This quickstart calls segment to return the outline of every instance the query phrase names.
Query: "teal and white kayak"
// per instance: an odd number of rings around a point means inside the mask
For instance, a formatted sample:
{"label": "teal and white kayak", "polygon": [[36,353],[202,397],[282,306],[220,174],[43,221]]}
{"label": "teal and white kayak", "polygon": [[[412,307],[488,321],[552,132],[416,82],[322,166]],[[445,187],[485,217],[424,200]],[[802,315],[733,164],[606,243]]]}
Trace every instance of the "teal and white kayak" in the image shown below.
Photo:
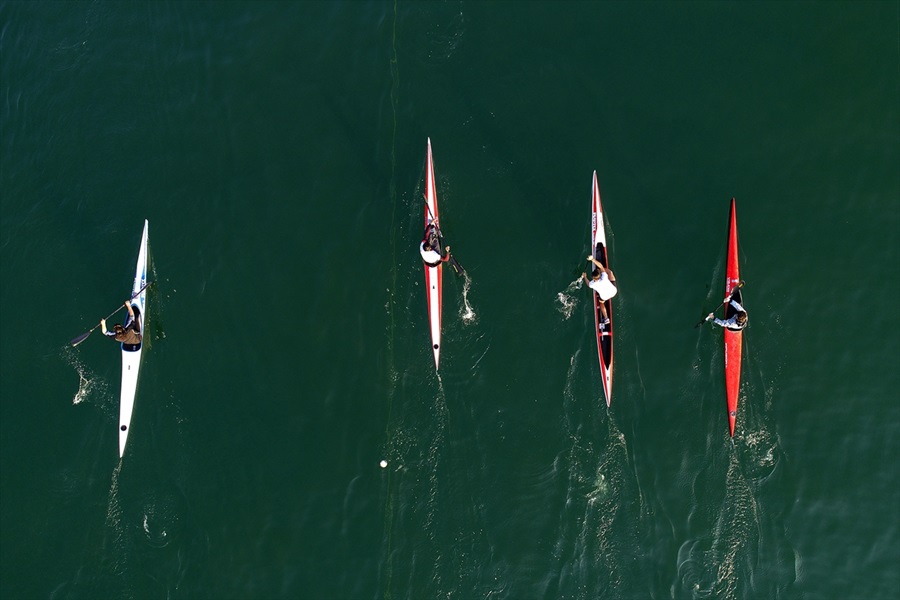
{"label": "teal and white kayak", "polygon": [[119,457],[123,456],[129,432],[137,388],[143,350],[143,341],[146,334],[147,320],[147,291],[145,287],[147,283],[148,265],[148,221],[145,220],[137,261],[135,277],[132,290],[134,298],[130,301],[142,336],[142,342],[134,345],[122,344],[122,375],[120,401],[119,430]]}

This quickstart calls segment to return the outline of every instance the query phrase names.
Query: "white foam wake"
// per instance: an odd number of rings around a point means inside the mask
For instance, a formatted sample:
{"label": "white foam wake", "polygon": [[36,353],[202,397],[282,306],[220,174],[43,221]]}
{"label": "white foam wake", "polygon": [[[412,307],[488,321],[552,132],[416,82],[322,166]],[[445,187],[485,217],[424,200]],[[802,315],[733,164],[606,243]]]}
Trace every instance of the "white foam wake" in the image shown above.
{"label": "white foam wake", "polygon": [[578,298],[577,293],[582,287],[584,281],[580,277],[573,281],[562,291],[557,294],[557,310],[563,315],[564,320],[568,320],[573,313],[578,303]]}
{"label": "white foam wake", "polygon": [[471,285],[471,279],[466,271],[463,274],[464,279],[463,292],[462,296],[463,300],[463,305],[460,310],[460,316],[464,324],[468,325],[474,323],[477,317],[469,301],[468,296]]}
{"label": "white foam wake", "polygon": [[94,390],[97,386],[97,377],[82,363],[73,349],[67,346],[63,353],[67,363],[75,370],[79,377],[79,381],[78,388],[72,400],[73,405],[81,404]]}

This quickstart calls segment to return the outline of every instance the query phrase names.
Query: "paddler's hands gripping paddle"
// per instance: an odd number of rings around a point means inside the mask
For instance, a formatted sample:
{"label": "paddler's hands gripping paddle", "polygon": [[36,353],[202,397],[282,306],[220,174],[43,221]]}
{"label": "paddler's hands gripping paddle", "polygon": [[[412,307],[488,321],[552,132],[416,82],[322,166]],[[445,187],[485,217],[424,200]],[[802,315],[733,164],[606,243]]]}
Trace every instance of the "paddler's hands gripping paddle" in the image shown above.
{"label": "paddler's hands gripping paddle", "polygon": [[[723,301],[723,305],[729,303],[733,297],[734,293],[744,285],[744,281],[742,279],[731,291],[728,296],[727,295]],[[705,318],[698,322],[695,326],[696,329],[714,317],[714,313],[709,313]]]}
{"label": "paddler's hands gripping paddle", "polygon": [[[85,333],[82,334],[70,341],[70,345],[74,347],[78,345],[90,336],[90,334],[100,326],[100,323],[99,323]],[[135,294],[127,301],[130,302],[136,298],[154,282],[148,282]],[[123,303],[114,311],[104,319],[101,321],[105,321],[109,319],[121,310],[126,305]]]}
{"label": "paddler's hands gripping paddle", "polygon": [[[449,245],[445,248],[449,256],[448,261],[457,275],[463,275],[465,271],[461,264],[460,264],[450,252],[450,246]],[[434,217],[427,202],[427,196],[426,199],[426,207],[440,239],[444,239],[443,238],[437,218]]]}

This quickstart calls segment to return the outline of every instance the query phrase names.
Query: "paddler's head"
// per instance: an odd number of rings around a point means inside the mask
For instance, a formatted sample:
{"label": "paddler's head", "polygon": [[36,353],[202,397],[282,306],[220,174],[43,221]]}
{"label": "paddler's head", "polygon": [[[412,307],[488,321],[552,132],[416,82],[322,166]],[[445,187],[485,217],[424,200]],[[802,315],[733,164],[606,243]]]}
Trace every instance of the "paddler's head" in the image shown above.
{"label": "paddler's head", "polygon": [[437,235],[436,230],[433,226],[430,226],[426,238],[426,245],[431,249],[437,249],[439,246],[439,240]]}
{"label": "paddler's head", "polygon": [[746,312],[741,312],[736,315],[736,323],[742,326],[746,324],[747,320],[748,317]]}
{"label": "paddler's head", "polygon": [[113,329],[116,334],[120,334],[125,332],[125,327],[121,324],[116,324]]}

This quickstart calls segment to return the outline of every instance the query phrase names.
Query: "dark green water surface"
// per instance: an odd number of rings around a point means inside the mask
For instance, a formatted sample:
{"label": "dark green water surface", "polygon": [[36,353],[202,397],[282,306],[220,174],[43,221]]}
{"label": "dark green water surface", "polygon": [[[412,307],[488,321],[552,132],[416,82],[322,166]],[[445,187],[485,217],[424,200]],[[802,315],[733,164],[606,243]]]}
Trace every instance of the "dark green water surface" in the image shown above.
{"label": "dark green water surface", "polygon": [[[900,5],[896,2],[1,2],[0,18],[0,597],[6,599],[411,599],[884,599],[900,597],[900,309]],[[74,350],[67,345],[128,296],[144,218],[150,221],[151,319],[128,447],[117,459],[120,350],[97,332]],[[591,173],[597,170],[618,283],[613,402],[603,401],[589,295],[578,282],[589,242]],[[736,436],[727,435],[721,331],[692,326],[722,300],[728,201],[736,196],[744,299],[749,312]],[[443,345],[439,378],[430,354],[423,273],[419,256],[427,137],[432,140],[443,229],[469,277],[445,273]]]}

